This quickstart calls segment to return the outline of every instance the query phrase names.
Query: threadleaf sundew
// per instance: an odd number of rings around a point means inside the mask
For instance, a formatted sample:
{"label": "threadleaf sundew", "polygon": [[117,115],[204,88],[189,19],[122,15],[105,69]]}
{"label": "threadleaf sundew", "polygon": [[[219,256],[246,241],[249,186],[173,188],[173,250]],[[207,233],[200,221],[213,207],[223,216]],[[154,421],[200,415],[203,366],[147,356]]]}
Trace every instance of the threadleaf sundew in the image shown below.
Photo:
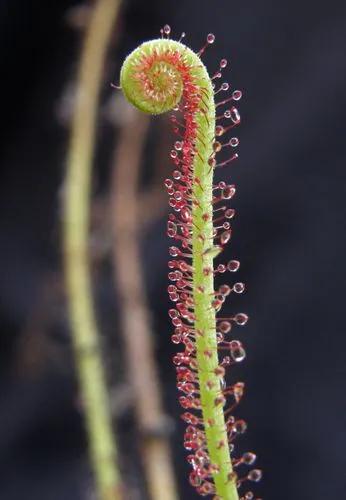
{"label": "threadleaf sundew", "polygon": [[[255,498],[251,491],[237,492],[243,489],[247,480],[257,482],[262,477],[259,469],[247,469],[243,466],[252,466],[257,457],[249,451],[238,458],[234,453],[234,439],[246,430],[246,421],[234,418],[233,412],[243,395],[244,384],[237,381],[228,386],[225,381],[225,369],[241,362],[246,356],[242,343],[233,337],[233,327],[245,325],[248,319],[245,313],[237,313],[228,317],[217,317],[226,298],[232,293],[243,293],[245,284],[239,282],[230,286],[225,284],[214,290],[214,275],[238,271],[240,263],[236,259],[214,267],[214,259],[220,255],[231,237],[231,220],[236,212],[226,204],[235,194],[235,185],[224,182],[213,183],[214,170],[230,165],[239,156],[233,151],[240,141],[234,136],[222,139],[240,123],[240,116],[235,104],[241,97],[241,91],[235,90],[226,97],[220,97],[229,91],[229,83],[216,84],[227,65],[227,59],[222,59],[216,72],[210,77],[201,59],[202,53],[216,40],[213,34],[208,35],[205,44],[197,54],[181,43],[182,36],[178,42],[170,39],[170,27],[166,25],[161,31],[161,38],[143,43],[127,57],[121,69],[120,84],[127,99],[144,113],[157,114],[173,110],[171,119],[177,139],[169,155],[175,167],[171,177],[164,182],[169,196],[169,204],[173,211],[169,216],[167,234],[177,242],[170,249],[168,294],[174,306],[168,311],[174,328],[172,342],[183,345],[185,349],[174,356],[173,361],[176,366],[178,390],[182,392],[179,401],[185,411],[181,417],[188,424],[184,438],[184,446],[190,453],[187,458],[192,467],[189,478],[190,482],[202,496],[213,495],[215,500],[251,500]],[[230,152],[226,159],[218,162],[217,155],[221,150]]]}

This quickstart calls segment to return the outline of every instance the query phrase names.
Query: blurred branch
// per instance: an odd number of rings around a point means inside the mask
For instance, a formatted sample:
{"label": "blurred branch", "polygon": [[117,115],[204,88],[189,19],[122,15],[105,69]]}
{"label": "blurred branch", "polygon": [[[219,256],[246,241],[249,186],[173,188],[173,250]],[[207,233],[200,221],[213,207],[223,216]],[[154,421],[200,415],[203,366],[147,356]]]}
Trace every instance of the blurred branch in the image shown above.
{"label": "blurred branch", "polygon": [[141,193],[138,199],[138,211],[141,215],[141,223],[144,225],[152,224],[155,220],[161,217],[167,213],[167,193],[162,187],[164,183],[164,179],[170,175],[170,163],[167,159],[167,152],[171,146],[171,131],[170,124],[165,116],[158,116],[156,122],[157,145],[153,165],[153,178],[149,187]]}
{"label": "blurred branch", "polygon": [[115,154],[111,186],[111,204],[113,243],[113,256],[114,270],[122,313],[121,317],[129,374],[134,389],[138,424],[144,440],[142,447],[144,464],[151,500],[174,500],[178,498],[176,490],[168,440],[167,418],[163,415],[160,393],[159,378],[155,363],[153,342],[140,262],[139,245],[139,236],[141,232],[142,216],[138,193],[137,195],[142,152],[150,118],[131,110],[131,119],[127,120],[121,130]]}
{"label": "blurred branch", "polygon": [[99,94],[106,51],[120,3],[116,0],[99,0],[96,4],[91,16],[82,53],[77,85],[76,106],[73,118],[71,140],[67,163],[65,200],[63,229],[64,233],[65,271],[73,341],[80,387],[82,394],[91,459],[95,475],[97,492],[100,500],[114,500],[119,498],[119,479],[116,463],[116,447],[113,435],[105,376],[100,349],[100,345],[94,313],[88,250],[90,183],[95,141],[95,125]]}

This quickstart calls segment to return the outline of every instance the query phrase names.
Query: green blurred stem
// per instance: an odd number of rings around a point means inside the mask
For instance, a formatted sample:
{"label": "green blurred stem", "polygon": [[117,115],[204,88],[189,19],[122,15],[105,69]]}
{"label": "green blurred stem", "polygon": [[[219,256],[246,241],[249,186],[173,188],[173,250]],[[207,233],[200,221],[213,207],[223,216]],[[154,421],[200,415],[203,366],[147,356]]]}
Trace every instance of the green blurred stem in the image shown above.
{"label": "green blurred stem", "polygon": [[89,443],[91,461],[95,477],[96,487],[99,500],[114,500],[120,498],[119,489],[119,476],[116,464],[116,446],[112,429],[111,415],[105,375],[99,343],[99,339],[93,306],[89,256],[88,252],[90,184],[95,142],[95,126],[100,86],[102,82],[103,67],[107,47],[120,3],[116,0],[99,0],[95,5],[87,31],[82,53],[76,92],[76,106],[73,119],[71,140],[67,163],[63,221],[65,273],[73,342],[75,353],[77,369]]}

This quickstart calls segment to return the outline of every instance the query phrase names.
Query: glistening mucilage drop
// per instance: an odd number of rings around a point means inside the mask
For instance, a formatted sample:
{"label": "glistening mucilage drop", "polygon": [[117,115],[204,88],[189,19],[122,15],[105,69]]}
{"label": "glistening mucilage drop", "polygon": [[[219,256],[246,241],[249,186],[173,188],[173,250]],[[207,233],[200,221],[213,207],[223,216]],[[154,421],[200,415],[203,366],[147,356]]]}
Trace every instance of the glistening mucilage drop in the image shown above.
{"label": "glistening mucilage drop", "polygon": [[[216,499],[239,500],[238,489],[246,479],[258,480],[260,473],[256,468],[243,477],[236,472],[238,465],[247,463],[245,459],[233,457],[233,440],[246,429],[245,421],[234,419],[232,412],[242,397],[244,384],[237,382],[227,387],[225,381],[225,366],[238,364],[246,355],[241,342],[229,337],[234,326],[246,324],[247,316],[242,313],[220,320],[215,317],[230,292],[242,293],[245,285],[236,282],[233,286],[224,285],[214,291],[214,274],[228,271],[235,272],[240,263],[234,259],[226,265],[220,263],[214,271],[214,261],[231,238],[230,220],[235,212],[225,205],[235,194],[235,187],[224,182],[213,185],[214,168],[228,166],[237,156],[232,152],[230,157],[217,164],[216,153],[228,145],[232,151],[239,144],[236,136],[222,144],[222,136],[240,122],[239,112],[234,105],[222,112],[220,117],[228,123],[216,126],[215,94],[229,90],[229,85],[224,82],[217,91],[213,81],[222,77],[222,71],[228,64],[224,58],[211,80],[200,56],[215,39],[213,34],[208,35],[206,43],[197,54],[181,43],[169,39],[170,29],[166,26],[160,31],[163,38],[143,43],[127,57],[122,67],[120,78],[121,87],[126,97],[132,104],[145,113],[158,114],[171,110],[177,113],[172,115],[173,130],[179,136],[170,154],[174,167],[172,179],[166,179],[165,186],[169,195],[169,204],[174,213],[169,216],[167,234],[178,242],[170,247],[169,276],[171,283],[167,290],[174,306],[169,312],[174,329],[171,341],[183,344],[185,350],[176,354],[173,360],[177,370],[177,387],[182,393],[179,400],[186,412],[181,416],[188,424],[184,438],[184,446],[190,453],[188,460],[193,469],[190,475],[190,482],[202,496],[214,495]],[[220,107],[240,99],[241,91],[234,91],[230,97],[220,101]],[[243,498],[248,499],[252,493],[248,491]],[[226,401],[231,405],[225,409]]]}

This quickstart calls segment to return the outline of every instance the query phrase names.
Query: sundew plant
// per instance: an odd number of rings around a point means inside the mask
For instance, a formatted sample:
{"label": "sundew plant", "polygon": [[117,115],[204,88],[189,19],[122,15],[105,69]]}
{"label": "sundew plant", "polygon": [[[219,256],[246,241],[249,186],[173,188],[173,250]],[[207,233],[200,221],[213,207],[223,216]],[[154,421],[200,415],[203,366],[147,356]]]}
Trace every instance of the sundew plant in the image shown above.
{"label": "sundew plant", "polygon": [[[213,34],[208,35],[205,44],[197,54],[182,43],[184,33],[179,41],[170,39],[170,27],[166,25],[161,31],[161,38],[143,43],[127,57],[121,69],[120,86],[128,101],[143,112],[155,115],[173,111],[171,119],[177,139],[169,155],[174,166],[172,178],[166,179],[165,183],[172,212],[168,217],[167,235],[175,241],[170,249],[168,293],[173,305],[169,312],[173,327],[172,341],[184,347],[173,359],[177,374],[177,387],[181,394],[179,401],[184,410],[181,418],[188,424],[184,437],[184,447],[189,452],[187,459],[193,468],[188,479],[201,496],[213,495],[214,500],[252,500],[256,496],[246,486],[248,481],[260,481],[261,471],[252,467],[256,457],[251,451],[237,457],[234,447],[235,438],[246,431],[246,422],[234,416],[234,411],[243,395],[244,383],[237,381],[228,386],[225,380],[225,370],[239,363],[247,356],[242,343],[234,338],[235,327],[245,325],[249,317],[241,311],[225,318],[220,312],[225,301],[232,293],[243,293],[244,283],[224,284],[214,289],[214,275],[237,271],[240,264],[238,260],[214,264],[231,238],[231,222],[236,212],[228,205],[236,191],[235,186],[224,181],[213,183],[214,171],[229,166],[238,156],[235,150],[239,142],[233,133],[240,120],[237,104],[243,94],[238,90],[230,92],[228,82],[219,83],[228,61],[222,58],[216,72],[210,77],[201,59],[202,53],[216,40]],[[220,151],[228,152],[227,159],[217,160]]]}

